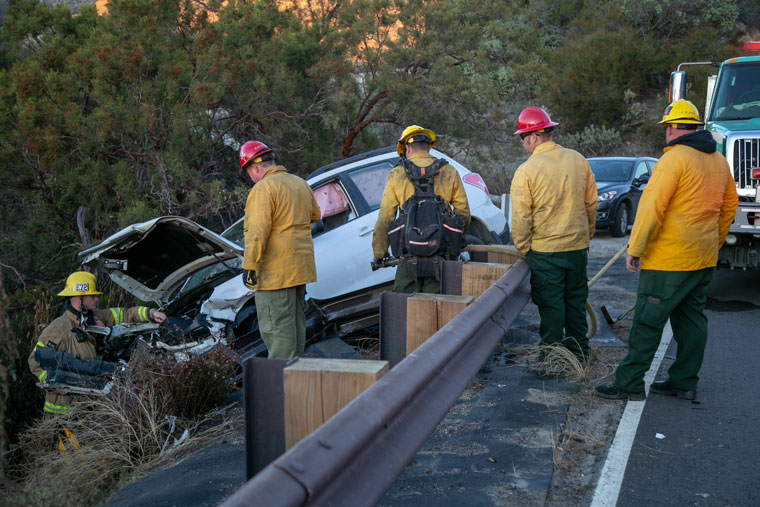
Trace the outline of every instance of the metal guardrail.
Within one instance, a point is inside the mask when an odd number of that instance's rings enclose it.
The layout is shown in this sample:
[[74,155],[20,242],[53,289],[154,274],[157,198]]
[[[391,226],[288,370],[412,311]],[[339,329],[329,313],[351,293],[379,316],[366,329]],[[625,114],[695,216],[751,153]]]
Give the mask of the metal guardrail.
[[224,507],[258,505],[270,507],[279,506],[325,505],[354,507],[376,505],[382,498],[478,371],[524,307],[530,296],[528,281],[529,269],[524,260],[518,260],[508,272],[473,303],[368,389],[315,431],[295,445],[246,483],[223,503]]

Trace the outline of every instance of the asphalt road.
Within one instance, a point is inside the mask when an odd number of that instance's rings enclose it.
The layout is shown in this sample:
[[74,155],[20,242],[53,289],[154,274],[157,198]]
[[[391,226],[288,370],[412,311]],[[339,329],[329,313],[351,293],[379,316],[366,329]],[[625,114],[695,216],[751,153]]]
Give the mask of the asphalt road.
[[[617,502],[617,506],[760,506],[758,493],[760,442],[755,433],[760,412],[760,398],[756,386],[760,378],[760,273],[717,271],[710,288],[708,312],[710,335],[696,403],[652,394],[646,402],[627,465]],[[389,506],[462,505],[481,507],[496,505],[543,506],[553,469],[552,442],[567,406],[563,398],[573,392],[573,386],[561,381],[547,381],[510,364],[498,351],[475,378],[483,388],[460,399],[380,504]],[[240,438],[217,445],[130,485],[106,503],[121,506],[216,505],[244,482],[244,453]],[[621,258],[592,289],[590,298],[595,309],[604,304],[614,319],[618,318],[632,307],[638,276],[628,273]],[[589,261],[589,277],[593,276],[628,238],[612,238],[602,233],[595,238]],[[537,339],[537,314],[529,303],[507,339],[530,342]],[[661,367],[661,379],[676,351],[669,350]]]
[[[701,371],[697,399],[693,402],[652,394],[647,399],[635,438],[618,498],[617,507],[662,506],[760,506],[760,468],[757,463],[760,452],[760,440],[757,435],[760,398],[757,387],[760,381],[760,274],[718,270],[709,289],[708,315],[709,335],[704,363]],[[657,379],[665,379],[677,349],[673,341],[658,372]]]

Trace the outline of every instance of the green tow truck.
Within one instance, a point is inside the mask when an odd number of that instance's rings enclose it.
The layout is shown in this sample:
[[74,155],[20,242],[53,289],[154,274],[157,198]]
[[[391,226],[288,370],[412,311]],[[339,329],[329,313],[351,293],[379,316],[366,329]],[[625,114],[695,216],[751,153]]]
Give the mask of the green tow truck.
[[[711,65],[718,68],[718,72],[708,77],[705,114],[706,130],[710,131],[718,144],[718,149],[726,158],[733,173],[739,197],[739,204],[735,218],[724,243],[719,252],[718,267],[723,267],[758,270],[760,266],[759,252],[760,246],[760,55],[731,58],[721,63],[707,62],[687,62],[679,64],[676,71],[671,73],[670,90],[670,102],[685,98],[686,74],[681,68],[690,65]],[[745,52],[760,52],[760,42],[749,42],[744,45]]]

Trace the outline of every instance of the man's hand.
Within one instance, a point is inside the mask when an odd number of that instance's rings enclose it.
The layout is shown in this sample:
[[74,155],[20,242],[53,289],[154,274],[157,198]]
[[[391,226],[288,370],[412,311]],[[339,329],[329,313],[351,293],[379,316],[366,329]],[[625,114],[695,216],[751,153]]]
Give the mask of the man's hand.
[[633,273],[637,272],[639,268],[639,263],[640,259],[639,257],[635,257],[629,254],[627,254],[626,261],[626,266],[627,270]]
[[166,318],[166,314],[164,313],[159,311],[155,311],[152,316],[152,318],[156,323],[160,323],[164,321]]
[[242,275],[244,285],[250,290],[254,290],[256,285],[256,277],[255,270],[243,270]]
[[378,258],[374,258],[371,263],[371,267],[372,271],[376,271],[376,270],[387,266],[384,264],[390,259],[386,256],[387,257]]

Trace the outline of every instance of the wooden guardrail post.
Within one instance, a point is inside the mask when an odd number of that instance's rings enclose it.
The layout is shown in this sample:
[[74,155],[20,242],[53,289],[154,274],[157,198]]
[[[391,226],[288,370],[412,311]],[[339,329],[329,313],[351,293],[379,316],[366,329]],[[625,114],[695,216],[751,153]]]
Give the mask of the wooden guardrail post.
[[304,437],[319,427],[380,378],[389,370],[388,361],[380,361],[340,359],[319,359],[303,358],[284,368],[283,372],[284,394],[285,448],[290,448]]
[[411,295],[407,300],[406,325],[406,355],[408,355],[420,345],[451,320],[468,305],[474,299],[470,296],[431,294],[420,293]]
[[481,262],[505,264],[513,264],[519,259],[525,257],[512,246],[502,245],[469,245],[465,247],[465,251],[469,252],[471,261],[476,262]]
[[476,262],[468,262],[463,264],[462,269],[462,287],[461,292],[463,296],[473,296],[475,299],[488,289],[508,271],[511,265],[507,264]]

